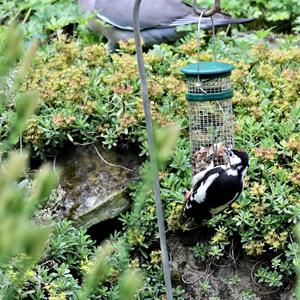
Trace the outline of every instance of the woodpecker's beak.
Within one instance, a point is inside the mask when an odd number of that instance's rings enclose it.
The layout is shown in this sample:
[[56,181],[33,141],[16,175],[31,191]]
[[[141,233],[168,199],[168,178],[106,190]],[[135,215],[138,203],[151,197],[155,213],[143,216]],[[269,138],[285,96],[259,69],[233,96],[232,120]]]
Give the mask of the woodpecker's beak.
[[231,151],[225,148],[224,147],[224,151],[226,155],[230,155]]
[[212,161],[214,156],[214,153],[213,153],[209,155],[203,160],[208,163]]

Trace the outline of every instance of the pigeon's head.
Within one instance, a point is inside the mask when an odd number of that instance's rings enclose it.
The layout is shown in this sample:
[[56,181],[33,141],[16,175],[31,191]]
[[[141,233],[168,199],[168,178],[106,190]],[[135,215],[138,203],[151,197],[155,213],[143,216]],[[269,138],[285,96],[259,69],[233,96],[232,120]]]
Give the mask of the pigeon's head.
[[249,166],[249,158],[247,153],[243,151],[235,150],[226,150],[227,155],[228,155],[231,167],[243,166],[243,169]]
[[78,4],[81,11],[84,12],[89,13],[93,12],[95,8],[95,4],[96,0],[78,0]]

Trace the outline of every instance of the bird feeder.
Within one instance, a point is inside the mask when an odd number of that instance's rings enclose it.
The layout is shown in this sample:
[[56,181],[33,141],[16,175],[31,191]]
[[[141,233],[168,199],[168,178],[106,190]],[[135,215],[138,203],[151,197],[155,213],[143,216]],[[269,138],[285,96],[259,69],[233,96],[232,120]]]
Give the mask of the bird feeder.
[[[232,102],[233,93],[230,80],[230,76],[233,69],[233,65],[216,61],[215,34],[213,20],[211,17],[213,32],[213,45],[214,61],[210,62],[200,62],[200,31],[201,17],[200,15],[198,27],[198,62],[185,66],[180,71],[185,74],[186,82],[186,98],[188,102],[189,114],[189,130],[191,149],[191,158],[193,175],[204,169],[203,164],[211,152],[214,152],[214,157],[215,165],[224,164],[223,148],[231,149],[234,145]],[[220,151],[223,153],[215,155],[215,151]]]

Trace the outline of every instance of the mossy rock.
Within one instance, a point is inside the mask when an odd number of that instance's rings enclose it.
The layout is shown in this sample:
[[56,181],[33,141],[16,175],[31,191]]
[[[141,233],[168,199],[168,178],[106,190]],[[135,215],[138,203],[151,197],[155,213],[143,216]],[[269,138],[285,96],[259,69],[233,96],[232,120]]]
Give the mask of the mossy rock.
[[121,213],[125,211],[129,207],[128,186],[131,181],[138,178],[138,171],[139,167],[138,154],[135,155],[132,151],[109,151],[97,146],[98,151],[104,160],[98,155],[93,145],[86,147],[76,147],[69,150],[59,159],[59,163],[62,169],[61,184],[66,193],[64,204],[65,208],[65,215],[77,224],[88,228],[103,221],[117,217]]

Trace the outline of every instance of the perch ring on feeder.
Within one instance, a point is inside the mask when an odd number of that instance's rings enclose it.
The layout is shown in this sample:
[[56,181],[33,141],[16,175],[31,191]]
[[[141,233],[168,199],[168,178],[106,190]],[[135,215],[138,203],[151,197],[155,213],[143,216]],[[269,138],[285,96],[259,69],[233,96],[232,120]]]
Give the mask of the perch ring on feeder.
[[[198,29],[198,62],[185,66],[180,70],[185,74],[186,80],[186,98],[188,102],[189,112],[189,130],[191,149],[191,159],[193,175],[201,171],[204,165],[203,160],[203,153],[211,151],[211,147],[217,144],[225,148],[230,149],[234,146],[233,117],[232,108],[232,99],[233,94],[231,86],[230,77],[233,65],[216,61],[215,30],[213,19],[211,16],[213,35],[213,45],[214,61],[210,62],[200,62],[200,32],[202,13],[199,18]],[[222,155],[214,157],[215,165],[226,164]]]

